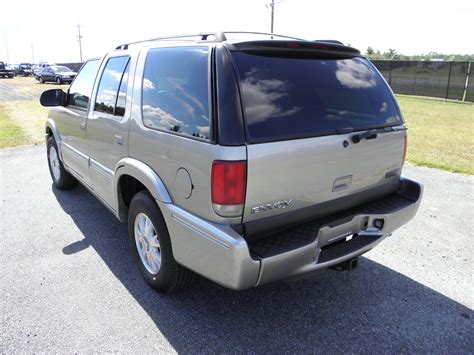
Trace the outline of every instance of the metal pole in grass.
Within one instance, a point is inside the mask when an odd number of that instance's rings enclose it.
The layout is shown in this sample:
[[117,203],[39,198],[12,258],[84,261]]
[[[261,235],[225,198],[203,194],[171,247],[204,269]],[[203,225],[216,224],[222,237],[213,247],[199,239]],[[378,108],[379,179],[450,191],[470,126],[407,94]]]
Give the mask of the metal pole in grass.
[[391,87],[392,75],[392,60],[390,60],[389,63],[389,84]]
[[392,75],[392,62],[397,54],[398,53],[394,53],[390,59],[389,64],[389,84],[391,87]]
[[446,92],[446,100],[448,99],[449,91],[450,82],[452,67],[452,63],[453,63],[451,60],[449,67],[448,78]]
[[462,100],[464,103],[467,94],[467,90],[469,82],[471,70],[471,66],[472,62],[469,62],[468,65],[466,78],[463,93]]

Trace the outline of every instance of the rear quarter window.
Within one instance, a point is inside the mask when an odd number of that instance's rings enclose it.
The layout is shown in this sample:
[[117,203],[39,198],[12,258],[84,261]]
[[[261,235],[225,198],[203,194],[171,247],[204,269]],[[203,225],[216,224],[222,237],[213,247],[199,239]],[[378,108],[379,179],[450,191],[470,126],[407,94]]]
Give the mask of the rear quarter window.
[[209,140],[210,134],[209,103],[209,51],[208,47],[178,47],[176,48],[166,48],[150,49],[146,59],[143,81],[142,111],[144,125],[150,128],[168,131],[202,139]]
[[401,115],[391,93],[382,78],[367,60],[359,57],[340,59],[291,58],[266,56],[240,52],[232,52],[239,77],[248,135],[249,140],[256,142],[299,138],[335,134],[338,130],[347,129],[359,130],[397,125],[402,123]]

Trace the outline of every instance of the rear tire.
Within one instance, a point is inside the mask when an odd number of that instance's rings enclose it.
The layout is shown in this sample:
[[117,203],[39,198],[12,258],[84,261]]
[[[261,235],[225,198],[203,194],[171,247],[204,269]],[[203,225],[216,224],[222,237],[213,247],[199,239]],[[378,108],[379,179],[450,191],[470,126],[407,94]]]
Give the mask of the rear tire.
[[44,84],[44,79],[41,77],[39,77],[39,82],[40,84]]
[[129,208],[128,225],[131,250],[139,270],[146,282],[153,288],[159,292],[168,293],[176,291],[184,288],[190,284],[194,278],[194,273],[180,265],[176,262],[173,256],[171,242],[165,221],[154,199],[148,191],[140,191],[133,197]]
[[55,140],[53,136],[49,136],[47,143],[47,151],[48,165],[52,180],[54,184],[58,189],[63,190],[71,189],[77,185],[77,181],[70,173],[66,171],[62,162],[59,156],[59,151]]
[[59,85],[63,84],[62,83],[62,82],[61,78],[57,77],[56,79],[56,83]]

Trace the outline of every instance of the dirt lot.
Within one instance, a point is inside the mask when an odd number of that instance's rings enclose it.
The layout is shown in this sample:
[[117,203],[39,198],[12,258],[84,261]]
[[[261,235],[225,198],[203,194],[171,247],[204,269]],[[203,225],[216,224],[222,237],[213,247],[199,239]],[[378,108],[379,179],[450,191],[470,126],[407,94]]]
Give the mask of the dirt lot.
[[60,88],[66,91],[69,85],[45,84],[40,84],[32,77],[16,77],[12,79],[0,79],[0,115],[4,114],[7,118],[0,117],[0,127],[4,127],[4,131],[13,127],[16,134],[15,136],[4,136],[0,131],[0,147],[43,143],[44,139],[44,123],[47,117],[48,109],[40,105],[39,98],[42,92],[49,89]]
[[33,77],[15,77],[11,79],[0,79],[0,101],[2,104],[6,102],[35,100],[39,103],[39,97],[43,91],[53,88],[60,88],[66,91],[68,86],[66,85],[59,85],[52,83],[39,84]]

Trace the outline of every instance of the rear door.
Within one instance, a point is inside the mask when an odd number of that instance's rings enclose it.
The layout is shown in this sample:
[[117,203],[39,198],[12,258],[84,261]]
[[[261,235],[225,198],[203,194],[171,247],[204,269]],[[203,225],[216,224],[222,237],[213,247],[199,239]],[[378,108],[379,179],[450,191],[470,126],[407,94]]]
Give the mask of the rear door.
[[114,206],[114,200],[113,179],[115,167],[118,161],[127,155],[128,145],[128,130],[130,111],[126,106],[130,61],[130,57],[126,55],[108,57],[98,83],[98,88],[94,97],[94,103],[87,122],[87,140],[90,158],[90,176],[92,187],[110,206]]
[[255,220],[297,210],[302,211],[294,217],[300,219],[332,211],[328,206],[344,209],[354,204],[394,191],[397,187],[404,154],[405,131],[398,107],[389,88],[374,67],[365,58],[345,53],[325,51],[300,52],[250,51],[232,51],[232,55],[238,74],[243,102],[247,134],[248,170],[247,190],[244,222]]
[[42,74],[44,82],[45,81],[51,81],[53,76],[53,74],[52,69],[48,67],[43,70],[43,74]]

